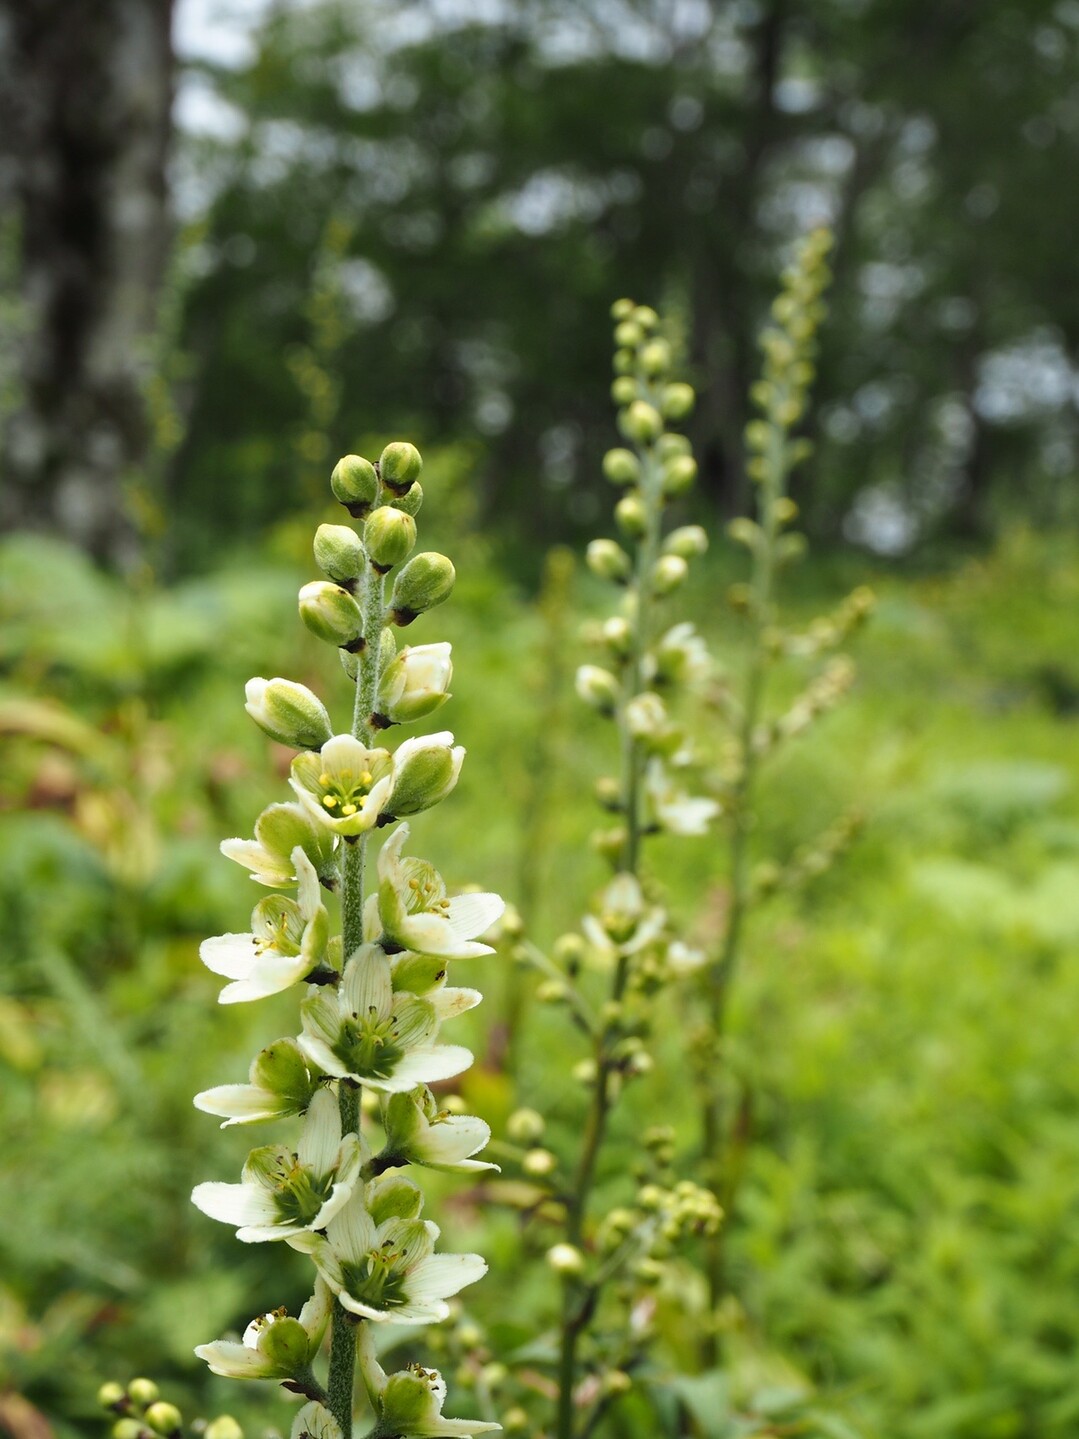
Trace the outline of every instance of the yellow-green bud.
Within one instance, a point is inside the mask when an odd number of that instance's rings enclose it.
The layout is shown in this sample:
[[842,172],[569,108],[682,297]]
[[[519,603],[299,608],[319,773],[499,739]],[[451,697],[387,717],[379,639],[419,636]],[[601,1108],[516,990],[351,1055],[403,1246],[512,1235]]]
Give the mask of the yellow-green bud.
[[378,477],[374,467],[368,460],[356,455],[348,455],[339,460],[331,475],[331,488],[335,497],[355,519],[364,517],[378,497]]
[[614,403],[619,406],[627,406],[634,402],[637,392],[637,383],[631,376],[620,376],[611,385],[611,395]]
[[245,709],[258,726],[273,739],[282,744],[298,749],[319,749],[333,734],[330,718],[324,706],[315,694],[304,685],[280,678],[266,679],[256,677],[247,682]]
[[417,531],[415,519],[403,511],[387,504],[371,512],[365,524],[363,543],[369,560],[378,571],[384,573],[407,558],[415,544]]
[[537,987],[535,993],[536,1000],[541,1003],[555,1003],[563,1001],[566,997],[568,992],[566,984],[560,979],[544,979]]
[[452,735],[444,732],[438,735],[409,740],[399,747],[394,758],[394,787],[386,809],[396,818],[407,817],[432,807],[442,801],[456,786],[465,752],[462,746],[452,746]]
[[627,840],[626,829],[620,825],[601,831],[595,831],[591,837],[591,842],[597,853],[613,864],[617,864],[623,855]]
[[634,313],[635,306],[633,300],[626,298],[620,298],[612,304],[610,312],[611,318],[617,322],[626,319]]
[[433,644],[404,648],[385,669],[380,679],[376,701],[375,723],[381,728],[396,723],[407,723],[425,717],[448,700],[452,671],[451,646],[447,641]]
[[533,1177],[546,1177],[552,1174],[557,1167],[557,1159],[550,1151],[540,1148],[533,1148],[526,1153],[522,1162],[523,1171]]
[[630,494],[622,497],[615,506],[615,518],[620,529],[627,537],[637,539],[645,534],[647,527],[647,519],[644,507],[638,495]]
[[284,1316],[267,1325],[259,1335],[258,1348],[265,1357],[279,1367],[284,1374],[298,1374],[306,1367],[310,1359],[311,1337],[300,1321],[289,1316]]
[[243,1430],[237,1421],[228,1414],[219,1416],[210,1422],[205,1431],[203,1439],[244,1439]]
[[125,1404],[128,1397],[126,1391],[120,1384],[113,1381],[102,1384],[98,1391],[97,1398],[99,1404],[106,1409],[111,1409]]
[[583,1273],[585,1268],[584,1256],[576,1246],[566,1243],[560,1243],[551,1247],[546,1254],[547,1263],[557,1273],[568,1276],[577,1276]]
[[423,463],[419,452],[412,443],[398,441],[387,445],[382,452],[378,467],[380,479],[385,486],[396,494],[404,495],[419,477]]
[[613,448],[605,454],[602,465],[604,475],[613,485],[624,486],[637,484],[641,476],[640,462],[633,452],[624,448]]
[[391,491],[391,496],[388,502],[392,508],[398,509],[414,517],[420,510],[423,500],[423,487],[417,480],[412,485],[407,492],[402,495],[394,495]]
[[662,391],[660,408],[665,419],[677,422],[687,417],[693,410],[696,398],[693,388],[685,383],[678,382],[666,385]]
[[505,1365],[496,1361],[485,1365],[481,1371],[481,1379],[489,1390],[494,1390],[504,1383],[509,1374]]
[[784,524],[792,522],[798,516],[798,507],[796,502],[788,496],[781,496],[775,500],[773,507],[773,515],[777,523]]
[[697,476],[697,463],[691,454],[681,454],[669,459],[664,465],[662,477],[663,494],[670,496],[682,494],[692,486]]
[[704,554],[708,547],[708,538],[704,529],[698,525],[688,525],[676,529],[667,536],[663,546],[664,553],[678,555],[687,560]]
[[632,319],[646,331],[653,329],[659,324],[659,317],[655,310],[648,306],[636,306],[632,312]]
[[444,602],[451,595],[455,581],[455,569],[449,558],[436,552],[424,552],[412,557],[396,576],[389,605],[393,621],[400,626],[407,626],[419,615]]
[[533,1144],[541,1138],[545,1128],[545,1121],[538,1111],[530,1108],[522,1108],[513,1112],[506,1121],[506,1135],[513,1143]]
[[570,972],[574,972],[584,958],[586,948],[583,938],[575,932],[567,932],[557,938],[552,948],[553,957]]
[[170,1436],[179,1432],[182,1427],[182,1417],[178,1408],[169,1402],[158,1401],[149,1406],[145,1414],[145,1421],[154,1431],[163,1436]]
[[523,1431],[529,1428],[530,1423],[528,1413],[519,1405],[511,1408],[504,1413],[502,1421],[503,1427],[507,1432]]
[[613,359],[613,368],[616,375],[627,375],[632,373],[636,365],[636,357],[634,351],[629,349],[620,349],[615,352]]
[[584,1085],[591,1085],[597,1078],[597,1066],[594,1059],[586,1058],[575,1064],[572,1070],[572,1076],[578,1082]]
[[731,539],[751,550],[757,549],[763,538],[760,528],[755,521],[747,517],[741,516],[730,521],[727,527],[727,532]]
[[674,432],[665,432],[657,442],[656,451],[659,458],[664,463],[677,456],[688,455],[692,453],[692,446],[687,436]]
[[657,338],[649,341],[642,349],[640,353],[640,364],[643,371],[649,378],[657,378],[669,369],[672,359],[670,346],[665,340]]
[[353,652],[362,647],[362,617],[360,608],[353,596],[345,589],[328,581],[316,581],[303,586],[299,593],[299,612],[304,623],[311,632],[324,641]]
[[603,579],[622,584],[629,578],[632,570],[630,558],[615,541],[603,537],[590,542],[586,551],[586,562],[594,574]]
[[653,569],[652,580],[654,593],[658,596],[664,596],[670,593],[684,582],[688,574],[688,566],[686,560],[679,555],[666,554],[660,558]]
[[360,538],[350,526],[321,524],[315,534],[313,548],[315,561],[319,569],[331,580],[348,587],[363,574],[365,562],[364,550]]
[[655,407],[643,400],[634,400],[619,418],[619,425],[626,437],[641,445],[652,445],[663,431],[663,421]]
[[621,348],[633,349],[640,345],[644,338],[644,332],[631,318],[618,323],[614,333],[615,344]]
[[131,1381],[127,1388],[128,1396],[135,1405],[143,1408],[155,1402],[159,1396],[159,1388],[155,1382],[147,1378],[140,1377]]
[[594,785],[594,792],[598,803],[606,809],[613,812],[619,812],[622,807],[622,791],[618,780],[612,776],[607,775],[598,777]]
[[583,665],[578,668],[575,679],[576,693],[587,704],[603,713],[612,713],[618,701],[620,690],[618,682],[614,675],[601,667],[592,665]]
[[469,1349],[477,1348],[482,1343],[484,1335],[482,1329],[475,1322],[465,1322],[460,1325],[457,1331],[457,1339],[464,1348]]
[[622,615],[613,615],[603,622],[600,628],[599,638],[606,645],[618,656],[623,657],[629,654],[632,641],[633,631],[628,620]]
[[130,1417],[126,1417],[118,1420],[111,1428],[112,1439],[139,1439],[146,1431],[144,1425],[137,1419]]
[[616,1369],[610,1371],[604,1375],[601,1382],[603,1391],[610,1395],[620,1395],[629,1392],[632,1387],[632,1379],[624,1370]]

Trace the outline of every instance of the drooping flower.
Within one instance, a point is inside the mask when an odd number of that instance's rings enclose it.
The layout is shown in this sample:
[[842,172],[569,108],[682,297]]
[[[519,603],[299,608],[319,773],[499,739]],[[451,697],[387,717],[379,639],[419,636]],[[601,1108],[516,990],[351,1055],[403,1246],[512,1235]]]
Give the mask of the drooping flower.
[[402,858],[401,851],[410,834],[408,824],[401,824],[384,844],[379,855],[377,905],[372,905],[365,917],[369,938],[378,939],[384,948],[452,958],[467,958],[493,952],[491,947],[474,941],[502,915],[505,903],[495,894],[467,894],[448,899],[443,879],[428,862],[413,858]]
[[334,735],[319,751],[298,754],[292,762],[290,783],[301,803],[314,819],[344,838],[353,838],[372,828],[389,798],[393,782],[393,760],[386,749],[368,749],[350,734]]
[[235,838],[222,841],[220,848],[224,855],[252,871],[252,878],[269,887],[286,887],[297,883],[298,877],[291,859],[296,846],[301,847],[318,872],[320,880],[332,887],[336,874],[335,851],[338,841],[335,835],[324,826],[315,823],[298,803],[280,803],[269,806],[256,820],[254,840]]
[[212,972],[234,981],[223,988],[218,998],[221,1003],[248,1002],[279,992],[302,980],[326,960],[329,936],[327,911],[322,903],[318,875],[303,849],[297,845],[290,858],[299,881],[297,901],[275,894],[260,901],[252,915],[252,933],[228,934],[207,939],[200,947],[200,959]]
[[435,1254],[434,1247],[440,1231],[434,1223],[419,1218],[423,1203],[422,1192],[407,1179],[387,1175],[357,1189],[339,1214],[326,1226],[324,1234],[310,1232],[294,1236],[291,1246],[311,1254],[320,1272],[344,1308],[361,1317],[404,1324],[425,1324],[444,1320],[450,1312],[446,1300],[486,1273],[487,1262],[477,1254]]
[[196,1347],[195,1354],[206,1362],[213,1373],[229,1378],[272,1379],[304,1377],[321,1346],[331,1312],[332,1293],[320,1275],[316,1280],[314,1293],[301,1310],[298,1318],[292,1318],[283,1308],[258,1316],[247,1326],[241,1342],[219,1340]]
[[298,1042],[308,1058],[329,1076],[351,1079],[387,1092],[413,1089],[418,1083],[427,1083],[459,1074],[473,1062],[471,1052],[461,1046],[440,1044],[436,1039],[441,1019],[436,1003],[405,991],[394,992],[389,959],[378,945],[365,944],[348,960],[338,989],[324,988],[308,994],[301,1006],[304,1027]]
[[683,836],[699,836],[707,833],[709,824],[720,811],[719,803],[712,798],[690,796],[676,786],[663,762],[654,757],[647,766],[645,784],[647,795],[658,823],[667,832]]
[[376,1417],[376,1425],[366,1439],[467,1439],[471,1436],[501,1429],[500,1424],[478,1420],[456,1420],[443,1417],[442,1409],[446,1396],[446,1386],[440,1372],[412,1364],[405,1369],[388,1375],[379,1363],[375,1352],[374,1335],[369,1326],[361,1326],[358,1337],[357,1354],[369,1400]]
[[305,1230],[323,1229],[349,1198],[358,1181],[364,1154],[357,1134],[342,1135],[337,1099],[328,1089],[322,1089],[310,1103],[296,1152],[283,1145],[262,1146],[250,1152],[239,1184],[208,1182],[195,1187],[191,1201],[210,1217],[238,1226],[237,1237],[247,1243],[289,1238]]
[[383,1107],[383,1123],[386,1133],[386,1146],[375,1162],[382,1170],[411,1163],[446,1172],[471,1172],[499,1168],[492,1163],[472,1158],[490,1140],[490,1128],[484,1121],[475,1116],[454,1114],[441,1109],[429,1088],[422,1086],[411,1092],[399,1092],[389,1096]]
[[317,1089],[316,1080],[310,1073],[302,1052],[294,1038],[283,1038],[266,1047],[255,1057],[250,1067],[248,1084],[223,1085],[197,1094],[193,1102],[201,1111],[224,1117],[222,1128],[237,1124],[276,1119],[305,1113]]
[[659,936],[666,922],[666,913],[662,907],[646,904],[636,876],[624,871],[612,879],[601,896],[599,916],[585,915],[580,928],[600,961],[611,962],[621,956],[639,952]]

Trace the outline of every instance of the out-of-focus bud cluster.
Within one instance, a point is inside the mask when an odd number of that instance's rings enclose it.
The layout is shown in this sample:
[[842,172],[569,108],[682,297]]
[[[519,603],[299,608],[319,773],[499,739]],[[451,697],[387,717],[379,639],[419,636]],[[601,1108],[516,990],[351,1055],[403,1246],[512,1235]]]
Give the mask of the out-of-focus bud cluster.
[[763,862],[754,869],[751,878],[753,895],[762,897],[780,890],[795,890],[826,873],[850,845],[862,826],[864,816],[858,811],[852,811],[840,816],[810,843],[799,847],[784,866]]
[[[183,1433],[183,1420],[180,1410],[172,1403],[161,1399],[158,1386],[152,1379],[136,1378],[125,1386],[115,1382],[106,1382],[98,1391],[98,1402],[114,1420],[111,1430],[112,1439],[178,1439]],[[216,1439],[243,1439],[242,1430],[230,1416],[222,1416],[204,1429],[207,1434],[214,1425],[231,1425],[231,1431],[221,1430]]]
[[855,666],[846,655],[832,657],[820,674],[816,675],[788,709],[777,717],[757,727],[752,741],[755,752],[759,754],[767,753],[782,741],[800,736],[822,715],[836,706],[850,690],[855,677]]

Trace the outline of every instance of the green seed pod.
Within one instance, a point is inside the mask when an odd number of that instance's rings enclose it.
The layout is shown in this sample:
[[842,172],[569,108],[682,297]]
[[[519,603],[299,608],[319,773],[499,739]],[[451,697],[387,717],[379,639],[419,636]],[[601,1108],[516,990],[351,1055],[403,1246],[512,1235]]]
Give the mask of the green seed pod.
[[641,368],[645,375],[654,379],[666,373],[670,368],[672,361],[672,356],[669,344],[664,340],[658,338],[649,341],[640,351],[640,362]]
[[686,560],[702,555],[708,550],[708,538],[704,529],[698,525],[688,525],[676,529],[667,536],[663,546],[664,553],[679,556]]
[[436,552],[425,552],[412,557],[396,576],[389,605],[394,623],[402,627],[408,625],[419,615],[444,602],[452,592],[455,581],[455,569],[449,558]]
[[368,460],[356,455],[348,455],[339,460],[332,473],[330,482],[333,494],[354,518],[363,518],[378,498],[378,477],[374,467]]
[[613,484],[620,487],[638,484],[641,476],[641,467],[637,456],[626,448],[614,448],[605,454],[602,465],[604,475]]
[[315,694],[305,686],[278,677],[270,680],[257,677],[247,682],[245,709],[258,726],[271,738],[282,744],[298,749],[319,749],[332,735],[333,731],[328,712]]
[[410,553],[416,541],[416,521],[403,511],[391,506],[382,506],[370,513],[366,522],[364,534],[364,547],[371,563],[379,572],[384,573],[405,559]]
[[643,536],[647,529],[647,518],[644,506],[637,494],[624,495],[618,502],[615,508],[615,518],[620,529],[628,538],[637,539]]
[[315,534],[313,548],[315,561],[319,569],[331,580],[348,588],[363,574],[365,561],[364,549],[357,533],[350,527],[340,525],[320,524]]
[[693,388],[686,383],[672,383],[664,387],[661,398],[661,411],[665,419],[677,422],[687,417],[693,410],[696,398]]
[[658,439],[663,429],[663,421],[655,407],[642,400],[634,400],[620,417],[619,423],[623,433],[634,442],[641,445],[651,445]]
[[697,464],[691,454],[681,454],[667,461],[664,466],[662,476],[662,485],[664,494],[669,497],[679,495],[691,488],[696,479],[698,471]]
[[382,452],[378,466],[379,476],[383,485],[398,495],[404,495],[419,477],[423,464],[421,455],[415,446],[410,443],[397,441],[387,445]]
[[354,652],[362,646],[362,618],[359,605],[346,589],[327,581],[316,581],[303,586],[299,593],[299,610],[302,620],[311,632],[326,642]]

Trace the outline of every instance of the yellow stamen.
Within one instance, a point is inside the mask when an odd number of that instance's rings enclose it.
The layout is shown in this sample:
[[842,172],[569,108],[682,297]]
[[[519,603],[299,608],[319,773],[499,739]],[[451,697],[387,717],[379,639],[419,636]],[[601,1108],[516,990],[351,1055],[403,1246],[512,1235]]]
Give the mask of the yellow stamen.
[[355,804],[349,803],[342,806],[341,810],[342,816],[349,816],[355,813],[357,808]]
[[319,775],[318,782],[320,786],[325,787],[329,785],[330,781],[330,776],[325,772]]
[[338,804],[338,800],[336,796],[331,794],[323,797],[322,802],[324,806],[329,809],[333,808]]
[[372,783],[372,774],[368,771],[364,771],[360,777],[360,781],[361,785],[368,786]]

